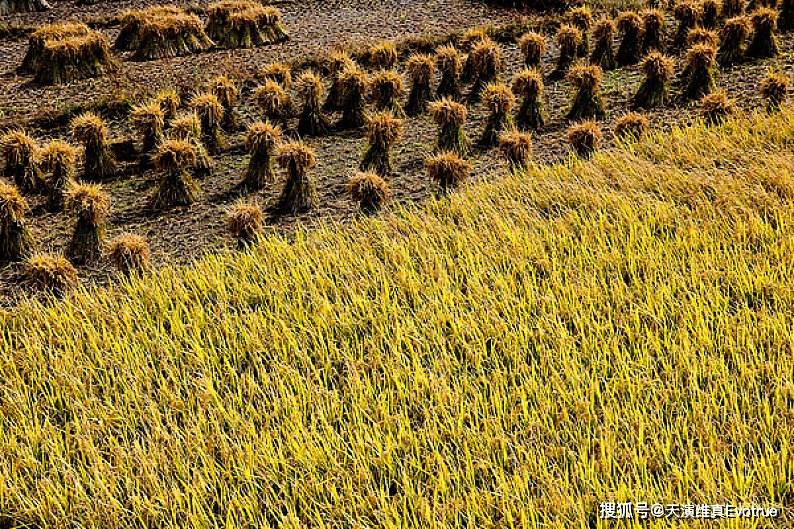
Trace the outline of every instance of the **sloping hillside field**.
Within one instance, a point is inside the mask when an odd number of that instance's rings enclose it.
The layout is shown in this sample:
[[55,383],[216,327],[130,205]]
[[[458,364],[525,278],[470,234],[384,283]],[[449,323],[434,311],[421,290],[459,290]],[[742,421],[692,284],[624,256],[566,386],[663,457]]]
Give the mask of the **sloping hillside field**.
[[778,112],[737,116],[718,126],[695,125],[625,143],[585,160],[571,159],[474,186],[446,198],[350,223],[297,232],[294,239],[267,238],[251,251],[208,256],[190,268],[170,268],[102,290],[78,290],[59,302],[27,302],[2,316],[0,346],[0,527],[178,528],[445,528],[614,527],[618,522],[599,519],[599,502],[634,501],[777,506],[785,511],[776,519],[692,521],[658,519],[652,526],[791,527],[794,504],[794,368],[792,342],[794,243],[794,112],[789,105]]

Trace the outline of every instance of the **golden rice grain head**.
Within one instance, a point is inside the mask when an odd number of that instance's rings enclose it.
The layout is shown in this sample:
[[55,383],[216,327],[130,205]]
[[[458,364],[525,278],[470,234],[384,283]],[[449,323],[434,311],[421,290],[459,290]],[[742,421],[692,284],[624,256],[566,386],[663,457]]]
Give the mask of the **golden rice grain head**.
[[436,63],[440,71],[449,73],[457,76],[461,71],[463,62],[461,54],[455,47],[448,45],[437,47],[436,52]]
[[211,93],[202,93],[194,96],[191,100],[189,106],[199,117],[204,122],[211,124],[219,124],[223,116],[223,107],[217,97],[217,96]]
[[763,98],[768,102],[770,106],[777,106],[784,102],[787,96],[789,84],[789,80],[786,74],[776,71],[768,71],[761,83],[760,88],[760,92]]
[[172,121],[170,127],[170,131],[174,138],[186,140],[190,139],[197,140],[201,137],[201,128],[200,121],[195,112],[191,112],[175,117]]
[[467,116],[467,110],[465,106],[448,98],[444,98],[439,101],[434,101],[429,104],[429,113],[436,124],[440,126],[452,125],[457,126],[461,126],[465,123]]
[[179,139],[167,139],[159,147],[154,159],[156,167],[162,171],[180,171],[185,169],[194,165],[196,161],[196,152],[193,144],[188,141]]
[[277,159],[280,166],[285,169],[294,166],[304,170],[310,169],[316,165],[316,156],[313,149],[301,141],[294,141],[283,144],[278,148]]
[[149,243],[145,237],[139,235],[126,233],[118,236],[109,243],[108,250],[108,255],[111,262],[118,270],[125,274],[133,272],[141,272],[147,270],[150,265],[151,253]]
[[111,207],[111,202],[110,197],[99,184],[82,184],[78,183],[70,186],[66,191],[65,202],[67,208],[76,214],[77,217],[92,224],[97,225],[101,224],[107,217],[110,213]]
[[353,199],[361,204],[362,208],[372,210],[377,209],[390,200],[391,192],[389,184],[381,177],[377,174],[372,172],[356,172],[350,179],[347,184],[348,191]]
[[313,71],[305,71],[298,76],[296,83],[296,88],[299,95],[305,100],[318,100],[323,97],[324,92],[324,88],[321,77]]
[[641,31],[643,26],[641,17],[636,11],[623,11],[618,15],[616,24],[618,29],[621,33],[635,33]]
[[251,152],[257,151],[266,152],[272,150],[281,139],[281,128],[266,121],[259,121],[249,126],[246,135],[246,148]]
[[226,75],[222,75],[213,79],[210,84],[211,91],[218,99],[222,106],[231,106],[236,102],[239,91],[237,84],[233,79]]
[[567,24],[561,24],[556,35],[556,40],[559,47],[570,50],[579,46],[583,39],[581,31],[574,26]]
[[158,92],[155,96],[154,100],[160,107],[167,119],[170,119],[174,117],[182,100],[176,90],[172,89],[166,89]]
[[689,49],[686,56],[686,61],[690,68],[699,68],[703,67],[707,68],[711,68],[714,64],[716,57],[716,47],[706,44],[696,44]]
[[357,66],[355,65],[351,67],[344,69],[340,76],[340,81],[343,93],[348,94],[354,92],[358,92],[364,95],[368,90],[370,83],[370,78],[367,73]]
[[520,37],[518,43],[519,48],[525,58],[528,57],[541,57],[545,51],[546,45],[545,38],[542,34],[534,32],[527,32]]
[[567,12],[567,17],[571,24],[583,30],[585,30],[592,25],[593,18],[593,14],[591,10],[588,6],[584,5],[573,8]]
[[26,259],[23,266],[23,274],[25,282],[33,289],[40,292],[44,291],[59,295],[76,286],[78,282],[77,270],[64,256],[60,255],[42,253],[33,255]]
[[7,164],[15,166],[30,162],[35,154],[37,147],[36,141],[26,133],[24,131],[15,129],[5,133],[0,139],[0,145],[2,145],[3,155]]
[[594,26],[593,31],[593,36],[595,40],[605,40],[611,42],[616,31],[616,27],[614,22],[610,19],[605,17],[599,19]]
[[732,17],[725,21],[725,23],[720,33],[722,40],[736,40],[743,41],[750,32],[751,30],[751,25],[750,18],[743,15]]
[[702,97],[700,102],[701,110],[701,116],[708,122],[716,122],[736,112],[735,103],[729,98],[726,90],[716,90]]
[[333,74],[337,74],[346,68],[354,65],[354,61],[346,51],[334,50],[329,53],[326,59],[326,66],[329,72]]
[[381,70],[372,75],[370,81],[370,87],[372,91],[376,93],[393,94],[398,95],[403,92],[403,83],[402,78],[399,73],[394,70]]
[[475,70],[479,72],[495,67],[500,68],[502,61],[502,51],[500,46],[495,42],[489,39],[476,44],[471,53],[472,58]]
[[630,112],[618,118],[615,123],[615,136],[622,138],[628,137],[639,138],[646,134],[649,128],[649,121],[646,115],[635,112]]
[[597,123],[593,121],[584,121],[573,125],[568,129],[567,138],[568,142],[580,156],[590,154],[594,151],[599,148],[603,135]]
[[281,85],[286,91],[292,86],[292,73],[291,68],[288,64],[281,62],[277,62],[275,63],[271,63],[260,70],[258,76],[263,81],[271,80]]
[[77,161],[78,152],[76,148],[66,142],[59,140],[52,140],[41,150],[41,160],[44,167],[51,171],[56,167],[73,167]]
[[435,72],[435,62],[433,57],[427,54],[421,54],[417,53],[410,56],[406,63],[406,69],[413,82],[418,83],[429,83],[431,80]]
[[777,24],[778,14],[774,9],[766,7],[762,7],[751,13],[751,21],[754,31],[766,33],[767,32],[772,32]]
[[226,222],[227,229],[231,236],[239,241],[252,242],[262,230],[264,225],[264,215],[262,209],[258,204],[250,202],[239,201],[230,208],[227,213]]
[[531,156],[532,144],[532,137],[530,133],[526,132],[522,132],[514,129],[510,129],[502,132],[499,136],[498,147],[503,156],[509,160],[512,165],[522,166],[526,164]]
[[674,63],[672,59],[659,52],[650,52],[643,60],[640,66],[641,71],[649,78],[656,79],[661,82],[665,82],[671,78],[674,72]]
[[281,85],[271,80],[266,80],[264,84],[256,89],[253,94],[254,99],[259,107],[268,115],[275,116],[283,114],[286,110],[290,103],[288,94]]
[[530,99],[539,97],[543,94],[544,86],[543,75],[536,69],[532,68],[522,70],[515,75],[512,81],[512,89],[515,95]]
[[130,114],[131,121],[133,125],[140,130],[160,130],[164,127],[165,115],[158,102],[154,101],[149,103],[144,104],[133,107]]
[[646,32],[657,32],[662,29],[665,24],[664,13],[662,10],[654,8],[642,10],[639,14],[642,22],[642,25]]
[[487,85],[483,93],[482,100],[486,108],[492,113],[505,114],[509,113],[515,105],[516,100],[514,95],[510,88],[506,85],[501,83],[492,83]]
[[491,40],[487,32],[484,28],[478,27],[467,29],[459,39],[459,44],[460,48],[467,52],[473,49],[474,46],[478,43],[487,40]]
[[391,68],[397,63],[398,57],[396,46],[392,42],[384,41],[369,48],[366,54],[367,60],[370,65],[376,68]]
[[24,219],[25,215],[28,210],[28,204],[24,197],[19,192],[15,186],[0,181],[0,224],[6,225],[20,222]]
[[87,112],[73,118],[71,122],[71,132],[74,139],[83,142],[96,142],[105,141],[107,134],[107,127],[105,121],[95,113]]
[[471,163],[463,159],[456,153],[449,151],[446,151],[429,156],[425,161],[425,166],[428,175],[432,180],[446,184],[448,186],[455,187],[468,179],[472,169]]
[[679,22],[688,26],[694,25],[700,18],[702,14],[701,5],[693,0],[682,0],[675,5],[673,12],[674,16]]
[[368,118],[367,129],[367,136],[370,143],[387,147],[393,144],[398,140],[402,133],[404,121],[397,118],[390,112],[386,111],[372,113]]
[[691,46],[695,44],[707,44],[717,48],[720,41],[718,34],[714,31],[713,31],[698,27],[690,30],[687,35],[687,44]]
[[601,85],[602,77],[602,70],[598,65],[577,64],[568,71],[567,78],[577,89],[593,89]]

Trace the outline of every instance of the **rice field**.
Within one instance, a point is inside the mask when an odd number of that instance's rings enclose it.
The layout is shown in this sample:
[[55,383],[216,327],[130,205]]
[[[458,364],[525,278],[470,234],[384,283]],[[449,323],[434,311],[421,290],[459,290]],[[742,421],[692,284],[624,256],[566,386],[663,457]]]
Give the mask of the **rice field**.
[[573,158],[466,188],[448,197],[340,226],[331,222],[289,238],[269,236],[249,251],[209,255],[190,268],[169,268],[101,290],[80,288],[58,304],[39,298],[0,315],[0,527],[163,528],[566,528],[633,526],[598,519],[599,501],[655,501],[779,506],[785,511],[775,520],[692,522],[660,520],[652,526],[794,527],[794,369],[792,339],[794,244],[794,108],[771,114],[740,114],[715,127],[699,123],[598,152],[589,161]]

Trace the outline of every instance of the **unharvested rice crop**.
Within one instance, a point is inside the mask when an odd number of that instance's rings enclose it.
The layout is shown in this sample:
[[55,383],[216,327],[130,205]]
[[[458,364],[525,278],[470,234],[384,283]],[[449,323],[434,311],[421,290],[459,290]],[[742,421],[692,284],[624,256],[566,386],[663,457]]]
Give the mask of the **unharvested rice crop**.
[[[421,207],[356,221],[353,228],[325,227],[291,238],[266,238],[250,252],[209,256],[190,269],[166,269],[151,278],[133,279],[106,290],[68,294],[61,304],[29,303],[0,315],[0,374],[3,410],[0,443],[0,511],[11,526],[118,528],[141,527],[370,527],[375,528],[544,527],[559,529],[598,526],[598,502],[648,500],[791,506],[794,426],[791,362],[794,189],[791,179],[794,111],[788,106],[778,113],[730,118],[718,127],[697,126],[649,136],[628,149],[600,151],[590,160],[539,168],[467,189]],[[687,525],[662,518],[652,527],[666,529]],[[774,527],[790,525],[782,518],[768,522]]]

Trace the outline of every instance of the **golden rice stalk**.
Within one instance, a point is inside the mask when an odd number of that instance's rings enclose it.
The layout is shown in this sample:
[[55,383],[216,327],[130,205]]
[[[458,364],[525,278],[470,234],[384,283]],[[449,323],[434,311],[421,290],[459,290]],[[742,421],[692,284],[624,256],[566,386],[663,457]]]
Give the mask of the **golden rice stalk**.
[[399,73],[394,70],[382,70],[375,73],[370,79],[369,90],[370,88],[370,97],[377,111],[388,111],[397,116],[404,116],[401,100],[403,95],[403,83],[402,78]]
[[263,85],[255,89],[253,96],[254,99],[266,118],[274,122],[280,122],[285,128],[292,109],[292,103],[288,93],[281,85],[272,80],[266,80]]
[[568,24],[562,24],[558,30],[556,37],[559,53],[555,68],[551,75],[551,79],[560,79],[564,77],[569,68],[576,58],[579,45],[584,37],[579,29]]
[[246,135],[246,147],[250,156],[246,171],[241,186],[250,191],[255,191],[275,182],[276,178],[274,167],[275,147],[281,139],[281,130],[268,122],[257,122],[250,126]]
[[179,206],[189,206],[197,200],[201,192],[199,186],[188,170],[196,163],[196,155],[194,145],[186,140],[168,139],[161,144],[155,158],[155,165],[164,174],[152,201],[152,206],[157,209],[161,209]]
[[120,18],[120,31],[113,45],[114,49],[122,51],[134,51],[141,45],[140,38],[140,31],[142,26],[147,20],[182,14],[183,10],[177,6],[170,5],[156,6],[144,9],[127,10]]
[[507,161],[510,168],[516,171],[524,169],[528,166],[531,157],[532,145],[532,138],[530,133],[511,129],[501,133],[499,137],[498,146],[500,151]]
[[748,57],[755,58],[767,58],[777,56],[779,52],[777,41],[775,34],[775,27],[777,23],[778,15],[776,11],[770,8],[762,7],[757,10],[750,15],[753,29],[751,40],[747,47],[746,53]]
[[75,264],[82,265],[97,262],[101,257],[107,218],[111,209],[111,203],[109,195],[97,184],[75,184],[67,190],[66,199],[66,208],[75,215],[75,221],[72,238],[67,250],[67,255]]
[[598,124],[593,121],[584,121],[573,125],[568,129],[567,138],[569,144],[578,156],[584,158],[589,158],[599,147],[603,136]]
[[579,29],[583,36],[583,38],[578,48],[577,53],[578,57],[586,57],[590,54],[589,46],[588,35],[593,22],[593,14],[590,8],[585,5],[575,7],[568,11],[567,18],[571,24],[578,29]]
[[223,0],[208,6],[208,20],[206,31],[210,38],[220,46],[226,48],[246,48],[283,42],[289,39],[289,35],[283,23],[280,11],[272,6],[264,6],[256,2],[245,0]]
[[616,63],[613,48],[613,42],[615,35],[616,27],[613,21],[608,18],[601,18],[595,25],[593,32],[594,45],[590,57],[590,63],[599,66],[605,70],[615,69]]
[[640,65],[640,69],[644,73],[645,77],[634,97],[634,102],[638,107],[645,108],[650,108],[663,105],[669,100],[669,83],[674,71],[674,64],[672,59],[657,51],[653,51],[647,55]]
[[482,93],[489,84],[496,82],[503,66],[503,58],[501,49],[499,45],[491,40],[479,42],[470,53],[473,62],[474,76],[474,83],[468,98],[470,102],[480,102]]
[[264,216],[261,208],[258,204],[254,203],[240,201],[230,208],[227,213],[226,224],[228,232],[237,242],[238,248],[243,249],[256,242],[263,229],[264,223]]
[[691,46],[695,44],[706,44],[716,48],[720,44],[720,39],[717,33],[714,31],[703,28],[694,28],[687,34],[687,45]]
[[639,13],[643,26],[642,53],[646,54],[652,51],[662,51],[664,48],[664,36],[666,23],[664,13],[661,9],[652,8],[643,10]]
[[137,106],[133,108],[130,115],[132,125],[140,133],[142,147],[141,151],[142,155],[141,161],[147,165],[151,160],[150,156],[154,151],[163,139],[165,123],[165,115],[159,103],[155,101],[150,103]]
[[202,141],[201,123],[198,117],[193,111],[191,113],[176,117],[171,123],[170,136],[174,139],[184,140],[191,144],[194,148],[196,159],[192,172],[195,177],[202,178],[211,174],[213,166],[213,161]]
[[345,69],[354,67],[354,62],[346,52],[335,50],[328,55],[327,59],[326,66],[331,76],[331,85],[323,109],[327,111],[336,111],[341,110],[341,97],[342,89],[340,80],[341,74]]
[[391,193],[389,185],[382,177],[375,173],[371,172],[358,172],[348,181],[347,188],[353,200],[357,202],[362,212],[369,214],[379,211],[391,198]]
[[83,179],[89,181],[99,181],[109,177],[116,171],[116,161],[109,144],[107,127],[104,120],[94,113],[86,112],[74,118],[71,123],[71,135],[74,140],[82,143],[84,150],[84,158]]
[[638,63],[642,57],[643,45],[643,22],[639,14],[633,11],[625,11],[620,13],[617,19],[617,28],[621,36],[621,40],[617,51],[616,58],[617,64],[621,66],[633,65]]
[[35,254],[24,260],[23,275],[25,282],[33,291],[38,292],[48,293],[56,297],[61,297],[69,290],[75,287],[78,282],[77,270],[64,256],[51,254]]
[[673,13],[678,23],[674,40],[674,47],[679,49],[685,46],[687,37],[690,30],[698,25],[702,17],[702,5],[692,0],[681,0],[675,5]]
[[224,109],[217,97],[211,93],[198,94],[191,99],[189,106],[197,115],[201,124],[202,142],[211,153],[215,154],[221,151],[225,144],[225,140],[221,131],[221,125],[224,114]]
[[29,208],[27,202],[14,186],[0,182],[0,261],[17,261],[29,255],[33,247],[33,241],[27,223],[26,214]]
[[742,61],[745,53],[744,46],[751,29],[750,20],[747,16],[737,16],[727,20],[720,32],[720,43],[717,55],[718,63],[725,68],[729,67]]
[[634,112],[629,112],[620,117],[616,120],[614,132],[616,137],[624,139],[638,139],[645,135],[649,128],[649,120],[645,115]]
[[34,82],[45,85],[62,84],[77,80],[93,77],[97,77],[116,70],[118,66],[112,56],[107,38],[103,34],[96,31],[90,31],[84,35],[67,37],[55,40],[45,40],[39,57],[33,64]]
[[700,110],[701,116],[706,123],[713,125],[719,124],[728,117],[736,112],[736,107],[735,102],[728,98],[727,92],[723,90],[717,90],[703,97],[700,102],[701,107]]
[[686,99],[694,99],[702,97],[713,91],[716,86],[715,76],[716,48],[705,44],[698,44],[690,48],[686,56],[686,65],[681,77],[683,88],[682,96]]
[[110,241],[108,248],[108,254],[110,261],[119,272],[126,276],[143,273],[150,268],[151,251],[147,239],[141,236],[133,234],[122,234]]
[[315,152],[308,146],[300,141],[285,143],[279,147],[277,153],[277,159],[279,164],[287,173],[286,181],[278,201],[278,209],[283,212],[296,213],[311,209],[317,204],[317,193],[315,183],[310,171],[316,164]]
[[457,153],[449,151],[445,151],[432,155],[425,160],[425,167],[429,178],[437,184],[437,195],[442,196],[456,189],[469,178],[472,168],[471,164],[467,161],[461,158]]
[[75,166],[78,154],[76,149],[70,145],[60,140],[53,140],[44,147],[41,154],[42,168],[51,174],[47,180],[48,196],[48,208],[52,211],[62,211],[65,201],[66,191],[75,181]]
[[513,128],[512,110],[515,105],[515,97],[510,88],[506,85],[498,83],[491,83],[485,88],[482,98],[485,107],[489,113],[484,131],[480,139],[480,145],[487,147],[497,146],[501,133],[505,131]]
[[296,85],[297,91],[302,100],[302,106],[298,122],[298,133],[303,136],[319,136],[327,133],[330,127],[327,117],[323,114],[321,101],[324,94],[324,88],[321,77],[313,71],[308,71],[303,73],[298,77]]
[[276,62],[267,65],[258,71],[257,76],[262,82],[269,81],[267,80],[273,81],[280,85],[285,90],[289,90],[292,85],[292,73],[291,68],[288,64],[281,62]]
[[436,63],[441,76],[436,94],[438,98],[442,98],[447,97],[457,99],[460,95],[460,78],[462,67],[462,58],[460,52],[452,46],[446,45],[439,47],[436,51]]
[[366,52],[364,57],[367,64],[373,68],[386,69],[392,69],[396,65],[398,58],[397,50],[393,42],[384,41],[370,47]]
[[367,134],[368,146],[360,165],[361,171],[373,171],[384,178],[392,173],[391,149],[401,136],[403,127],[403,121],[387,111],[381,111],[370,116],[367,128]]
[[34,192],[41,189],[43,182],[37,156],[38,147],[34,139],[21,130],[12,130],[0,136],[0,144],[5,162],[2,176],[13,182],[24,192]]
[[181,103],[181,99],[178,93],[173,89],[165,89],[160,91],[155,95],[154,100],[159,106],[163,113],[166,125],[169,125],[174,118]]
[[413,54],[406,62],[406,69],[411,80],[411,88],[405,110],[408,115],[412,116],[416,116],[426,111],[428,103],[431,98],[431,84],[436,68],[434,58],[426,54]]
[[518,46],[523,56],[525,65],[529,68],[540,67],[542,58],[546,48],[545,37],[541,34],[533,32],[529,32],[522,35],[519,39]]
[[91,31],[85,24],[78,22],[58,22],[56,23],[44,25],[35,30],[28,38],[28,48],[21,64],[16,71],[21,74],[32,74],[39,69],[38,64],[41,58],[46,42],[61,40],[72,37],[80,37],[88,35]]
[[467,118],[467,110],[465,106],[445,97],[444,99],[430,103],[429,110],[431,117],[439,128],[436,147],[437,151],[452,151],[464,156],[467,152],[469,147],[469,141],[464,130],[464,126]]
[[235,111],[235,105],[237,101],[239,90],[235,81],[227,76],[223,75],[215,78],[211,81],[211,91],[219,101],[223,109],[223,116],[221,121],[221,125],[224,130],[231,131],[237,129],[237,119]]
[[780,109],[785,102],[787,97],[789,82],[787,75],[781,72],[769,71],[762,81],[760,88],[761,95],[766,102],[767,109],[771,111]]
[[523,99],[517,115],[517,123],[518,127],[524,130],[537,130],[545,124],[545,117],[543,97],[544,89],[544,84],[542,75],[538,69],[525,69],[515,75],[512,82],[512,89],[514,94]]
[[369,78],[365,72],[356,66],[344,70],[340,76],[342,115],[338,125],[339,129],[353,129],[361,127],[365,124],[366,120],[365,115],[365,101],[369,88]]
[[160,14],[148,16],[141,19],[138,28],[138,33],[135,44],[133,59],[143,61],[189,55],[207,50],[215,44],[205,32],[200,19],[197,15],[179,11],[175,13],[164,12]]
[[578,120],[594,118],[601,118],[605,116],[605,112],[603,99],[600,88],[602,79],[602,72],[599,66],[591,65],[585,65],[581,64],[572,68],[568,74],[568,80],[577,90],[566,118],[573,120]]

